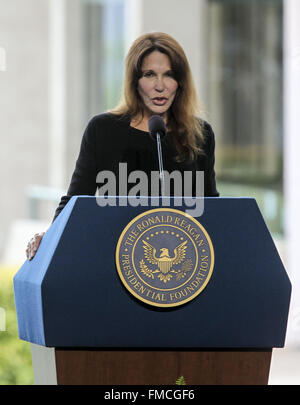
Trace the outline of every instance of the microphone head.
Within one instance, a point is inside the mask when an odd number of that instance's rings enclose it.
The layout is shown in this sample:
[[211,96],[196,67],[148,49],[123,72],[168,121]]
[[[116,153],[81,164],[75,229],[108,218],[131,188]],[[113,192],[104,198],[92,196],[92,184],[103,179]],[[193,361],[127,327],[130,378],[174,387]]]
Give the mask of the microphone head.
[[149,118],[148,123],[149,132],[152,138],[155,139],[156,139],[156,134],[159,133],[162,139],[166,134],[166,126],[164,121],[161,116],[157,115],[154,115]]

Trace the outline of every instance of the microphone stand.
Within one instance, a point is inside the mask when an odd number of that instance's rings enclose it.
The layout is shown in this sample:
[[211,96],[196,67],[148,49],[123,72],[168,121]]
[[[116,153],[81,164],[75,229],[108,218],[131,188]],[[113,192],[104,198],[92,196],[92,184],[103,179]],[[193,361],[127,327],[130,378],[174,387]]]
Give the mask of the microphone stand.
[[162,153],[161,142],[160,134],[157,132],[156,136],[157,144],[158,155],[159,169],[159,176],[161,184],[161,191],[163,197],[165,194],[165,183],[163,167]]

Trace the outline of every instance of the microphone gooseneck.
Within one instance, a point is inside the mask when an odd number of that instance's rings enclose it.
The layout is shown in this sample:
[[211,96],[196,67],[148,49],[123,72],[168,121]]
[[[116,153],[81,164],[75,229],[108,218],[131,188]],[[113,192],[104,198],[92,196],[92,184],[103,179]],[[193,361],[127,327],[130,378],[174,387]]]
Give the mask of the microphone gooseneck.
[[163,162],[162,156],[161,139],[162,138],[166,135],[166,127],[163,119],[158,115],[152,115],[148,121],[148,125],[150,136],[155,140],[156,138],[157,144],[158,159],[159,167],[159,174],[161,185],[161,191],[163,197],[165,194],[165,183],[164,179]]

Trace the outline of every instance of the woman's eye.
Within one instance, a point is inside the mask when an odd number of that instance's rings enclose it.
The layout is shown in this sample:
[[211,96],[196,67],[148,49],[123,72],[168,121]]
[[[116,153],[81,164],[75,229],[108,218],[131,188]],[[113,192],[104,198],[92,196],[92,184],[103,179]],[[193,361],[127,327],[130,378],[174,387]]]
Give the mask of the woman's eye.
[[145,71],[143,75],[145,76],[143,77],[152,77],[154,74],[154,72],[150,71],[146,72]]
[[174,73],[172,71],[168,71],[167,73],[166,71],[166,76],[174,78]]

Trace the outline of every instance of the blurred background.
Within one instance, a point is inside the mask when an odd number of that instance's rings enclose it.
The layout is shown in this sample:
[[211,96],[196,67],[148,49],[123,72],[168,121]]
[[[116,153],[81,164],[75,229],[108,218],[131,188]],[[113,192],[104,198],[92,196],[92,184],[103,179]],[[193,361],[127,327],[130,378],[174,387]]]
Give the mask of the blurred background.
[[78,154],[82,135],[88,121],[92,116],[115,106],[120,97],[123,75],[124,57],[132,41],[143,32],[164,31],[175,37],[182,45],[190,62],[199,96],[206,112],[204,117],[213,127],[216,138],[216,169],[218,190],[222,196],[248,196],[256,198],[293,285],[293,291],[286,348],[274,350],[269,384],[300,384],[300,278],[298,267],[300,260],[299,212],[300,200],[300,160],[297,153],[300,148],[299,116],[300,78],[300,0],[294,0],[14,0],[0,0],[0,169],[2,186],[0,207],[0,384],[33,384],[33,374],[29,344],[18,339],[12,284],[13,276],[24,261],[27,242],[37,232],[45,231],[50,225],[60,197],[66,192]]

